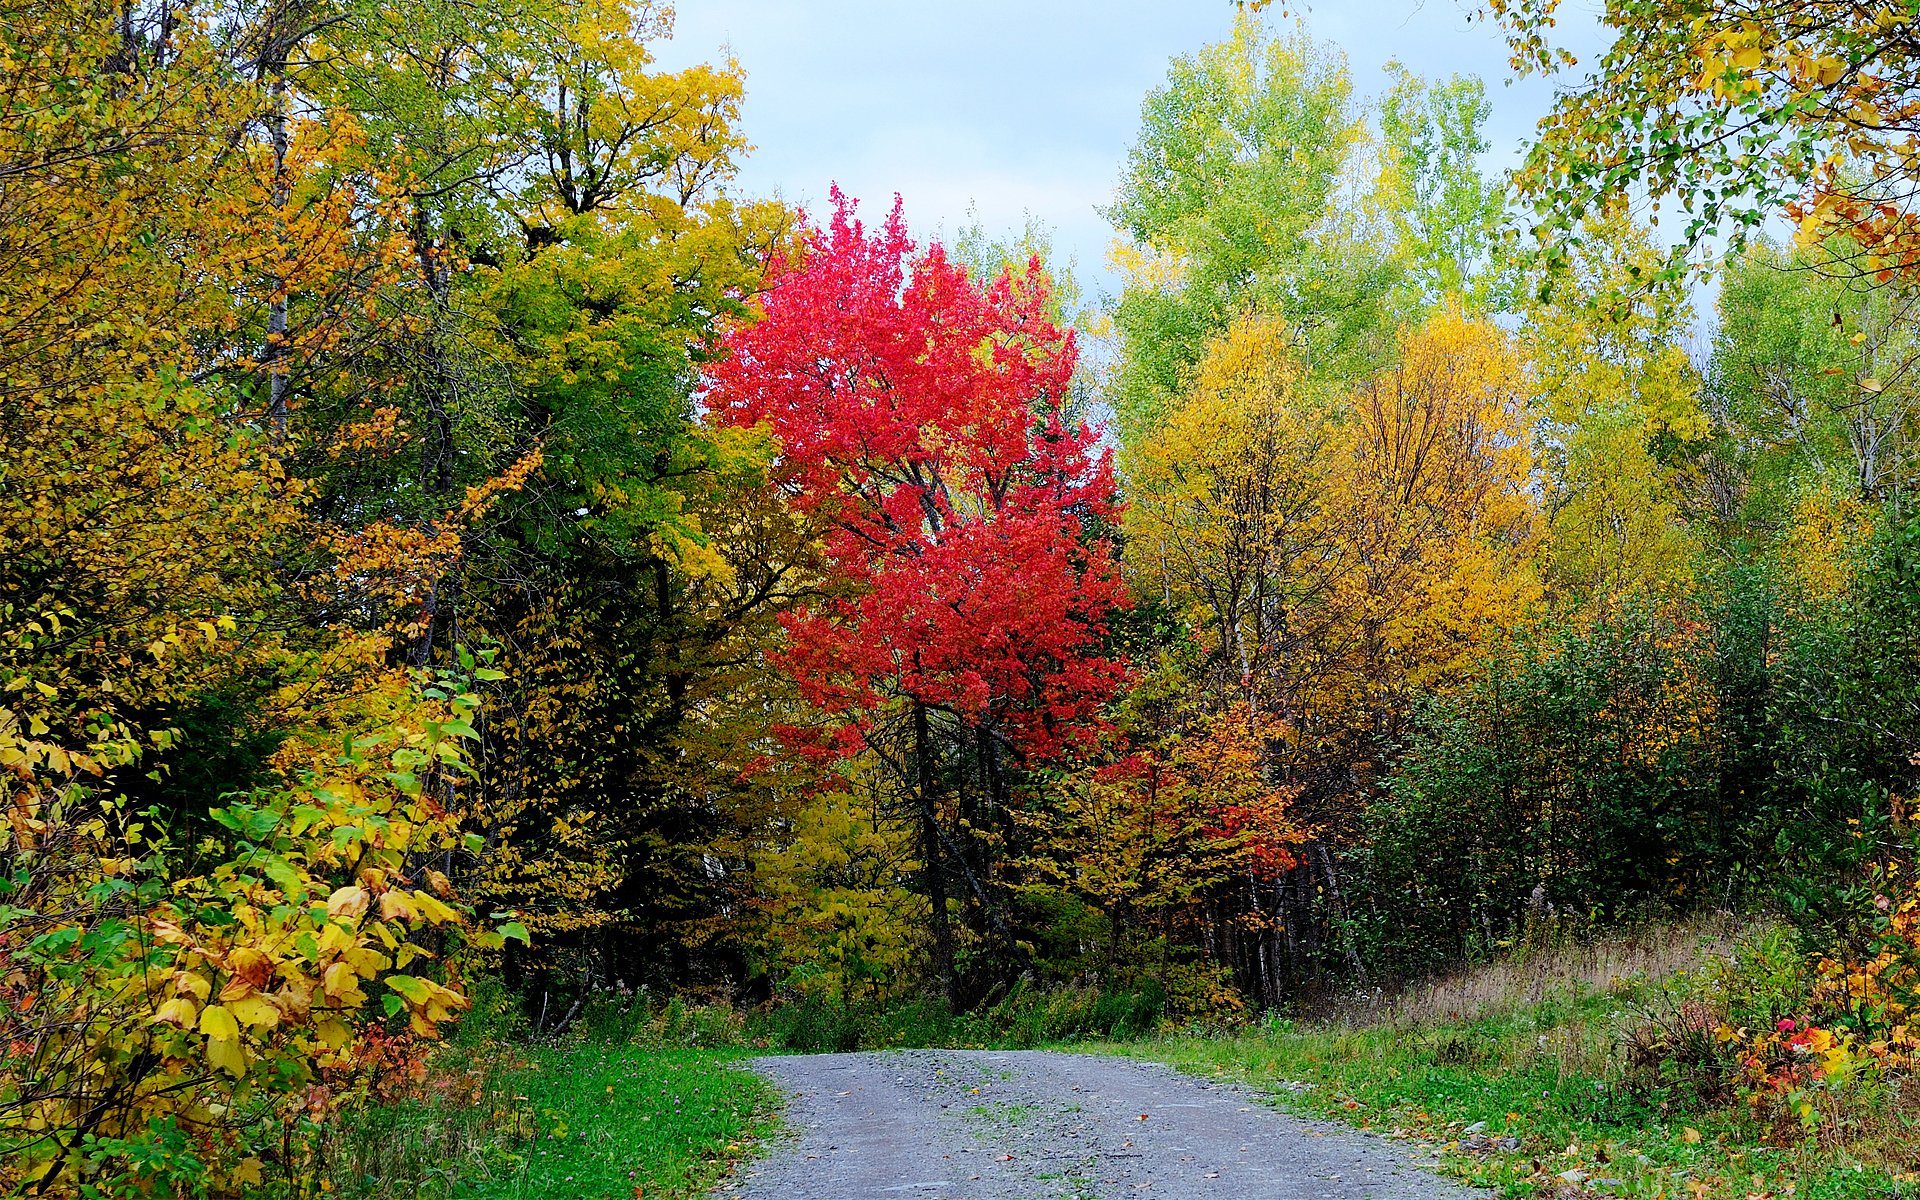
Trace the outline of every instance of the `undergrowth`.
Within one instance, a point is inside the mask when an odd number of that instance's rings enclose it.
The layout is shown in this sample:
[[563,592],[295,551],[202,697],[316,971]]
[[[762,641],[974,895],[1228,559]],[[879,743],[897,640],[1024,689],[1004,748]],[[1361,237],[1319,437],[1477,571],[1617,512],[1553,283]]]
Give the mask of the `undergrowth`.
[[665,1046],[746,1048],[759,1052],[831,1052],[920,1047],[1016,1049],[1147,1036],[1161,1025],[1166,1007],[1164,995],[1152,987],[1133,994],[1084,989],[1019,989],[978,1011],[955,1013],[935,999],[845,1003],[811,995],[760,1009],[742,1010],[726,1004],[694,1005],[676,997],[659,1004],[647,1004],[644,997],[606,998],[587,1008],[579,1023],[592,1039]]
[[1744,1031],[1792,1023],[1810,988],[1804,958],[1786,933],[1770,925],[1712,921],[1523,954],[1388,1000],[1358,996],[1318,1021],[1269,1018],[1234,1030],[1188,1029],[1088,1048],[1164,1060],[1190,1072],[1236,1078],[1268,1091],[1285,1107],[1374,1130],[1435,1158],[1443,1170],[1507,1196],[1729,1197],[1762,1200],[1786,1196],[1840,1200],[1918,1196],[1920,1096],[1896,1073],[1860,1071],[1819,1098],[1824,1107],[1804,1121],[1785,1095],[1743,1085]]
[[686,1200],[704,1195],[774,1125],[774,1095],[763,1081],[738,1065],[740,1046],[662,1045],[656,1040],[610,1037],[581,1026],[562,1037],[531,1043],[506,1015],[507,1003],[496,998],[470,1024],[381,1100],[312,1131],[322,1141],[324,1170],[309,1180],[266,1180],[260,1196],[338,1196],[353,1200],[529,1200],[557,1195],[576,1200]]

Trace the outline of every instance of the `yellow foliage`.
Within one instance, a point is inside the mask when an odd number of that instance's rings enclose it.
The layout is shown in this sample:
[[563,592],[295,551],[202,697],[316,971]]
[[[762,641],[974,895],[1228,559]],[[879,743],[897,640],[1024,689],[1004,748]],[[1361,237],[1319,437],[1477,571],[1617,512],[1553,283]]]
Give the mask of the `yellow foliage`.
[[1565,272],[1555,277],[1551,299],[1530,306],[1522,337],[1535,388],[1533,405],[1546,475],[1546,567],[1552,585],[1583,603],[1605,602],[1633,592],[1671,588],[1687,582],[1698,546],[1679,509],[1676,471],[1655,457],[1655,445],[1685,446],[1707,437],[1710,428],[1699,401],[1699,380],[1678,340],[1691,315],[1684,301],[1636,285],[1655,276],[1661,262],[1652,241],[1621,207],[1590,220]]
[[918,867],[907,830],[882,814],[876,800],[843,791],[826,791],[814,797],[796,812],[780,841],[758,856],[754,922],[762,963],[799,991],[843,1000],[885,999],[914,986],[925,955],[926,899],[909,890],[904,882]]
[[1789,526],[1785,532],[1780,559],[1799,587],[1802,598],[1818,603],[1837,599],[1850,580],[1854,553],[1871,535],[1874,514],[1856,493],[1823,482],[1807,485],[1796,495]]
[[[13,873],[8,920],[0,932],[0,1043],[13,1048],[0,1057],[0,1143],[8,1147],[7,1182],[76,1178],[87,1151],[81,1139],[132,1137],[165,1118],[199,1139],[209,1167],[250,1158],[237,1123],[242,1101],[293,1110],[349,1095],[366,1080],[359,1043],[391,1013],[406,1013],[413,1033],[426,1038],[467,1004],[454,986],[399,969],[400,963],[428,963],[444,974],[446,953],[462,943],[466,913],[436,899],[418,861],[463,847],[445,803],[468,773],[462,749],[479,699],[445,678],[435,702],[416,687],[393,699],[402,717],[350,741],[289,790],[249,797],[211,814],[225,834],[196,848],[203,871],[169,876],[169,863],[184,850],[121,804],[21,763],[5,781],[9,823],[0,829],[0,857]],[[468,937],[470,943],[498,946],[498,934]]]
[[1305,751],[1345,744],[1366,761],[1366,745],[1402,713],[1413,691],[1451,686],[1493,632],[1511,625],[1540,595],[1529,561],[1537,531],[1526,373],[1510,338],[1492,326],[1445,308],[1401,338],[1398,363],[1341,397],[1321,397],[1304,386],[1288,331],[1271,318],[1243,318],[1216,340],[1197,371],[1185,403],[1124,461],[1131,504],[1128,567],[1139,589],[1160,595],[1206,636],[1220,696],[1251,706],[1254,722]]

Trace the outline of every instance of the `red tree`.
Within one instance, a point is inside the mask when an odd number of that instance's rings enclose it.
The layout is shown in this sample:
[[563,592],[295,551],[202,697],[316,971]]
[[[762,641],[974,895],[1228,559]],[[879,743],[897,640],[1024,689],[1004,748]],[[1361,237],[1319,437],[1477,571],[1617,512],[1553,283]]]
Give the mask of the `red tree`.
[[1118,515],[1110,459],[1084,424],[1070,424],[1063,411],[1077,355],[1074,337],[1047,317],[1045,282],[1038,263],[979,282],[935,244],[916,255],[897,201],[883,227],[869,233],[836,187],[832,221],[804,235],[798,255],[771,266],[760,319],[730,331],[724,356],[707,370],[710,410],[720,422],[769,426],[780,444],[780,479],[796,503],[830,520],[826,554],[845,590],[787,618],[788,647],[779,659],[809,702],[835,721],[839,749],[884,748],[875,735],[898,715],[911,722],[911,787],[919,812],[933,918],[936,968],[954,994],[943,859],[953,858],[984,907],[987,899],[939,817],[930,718],[940,715],[973,737],[989,761],[999,745],[1025,756],[1051,756],[1097,727],[1099,709],[1125,677],[1125,663],[1104,654],[1109,614],[1125,600],[1106,530]]

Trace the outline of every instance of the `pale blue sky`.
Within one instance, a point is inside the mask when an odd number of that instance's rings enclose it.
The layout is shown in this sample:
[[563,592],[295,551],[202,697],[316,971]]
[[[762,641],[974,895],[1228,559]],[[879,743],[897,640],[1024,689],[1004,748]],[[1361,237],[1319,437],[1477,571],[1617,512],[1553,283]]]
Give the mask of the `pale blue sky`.
[[[973,205],[990,233],[1018,230],[1026,212],[1053,229],[1058,249],[1075,257],[1089,287],[1111,286],[1102,268],[1112,232],[1096,210],[1107,202],[1137,127],[1140,99],[1163,78],[1169,58],[1226,36],[1235,13],[1229,0],[1019,0],[922,3],[898,0],[681,0],[673,43],[658,47],[663,67],[713,59],[728,47],[748,73],[743,125],[755,148],[746,163],[739,190],[779,196],[819,210],[834,180],[872,211],[900,192],[916,234],[956,230]],[[1466,18],[1469,0],[1313,0],[1304,17],[1311,34],[1346,50],[1361,95],[1380,92],[1389,59],[1430,77],[1466,72],[1486,79],[1493,108],[1489,167],[1505,167],[1549,100],[1549,88],[1536,80],[1507,87],[1507,53],[1496,28]],[[1562,27],[1587,31],[1600,0],[1568,0]]]

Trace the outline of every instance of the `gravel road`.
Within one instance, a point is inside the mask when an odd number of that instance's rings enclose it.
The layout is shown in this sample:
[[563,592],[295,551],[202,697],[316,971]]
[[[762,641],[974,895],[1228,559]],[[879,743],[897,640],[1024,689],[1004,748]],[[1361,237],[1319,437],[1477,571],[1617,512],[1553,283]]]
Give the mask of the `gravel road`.
[[1122,1059],[1047,1052],[897,1051],[758,1059],[752,1065],[788,1095],[787,1132],[769,1145],[766,1159],[745,1166],[717,1195],[745,1200],[1043,1200],[1109,1200],[1120,1197],[1205,1200],[1477,1200],[1485,1195],[1427,1173],[1405,1146],[1330,1124],[1306,1121],[1277,1112],[1238,1087],[1183,1076],[1161,1065]]

